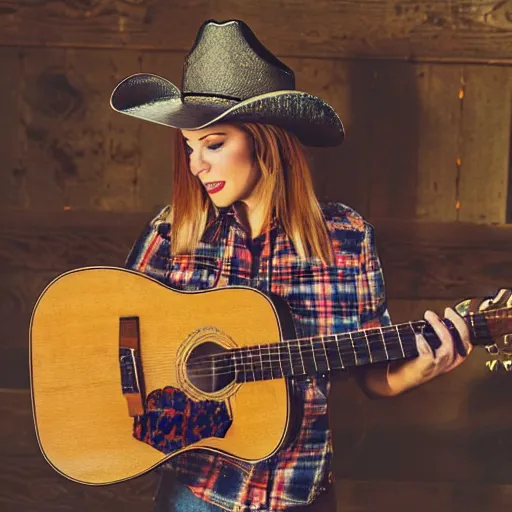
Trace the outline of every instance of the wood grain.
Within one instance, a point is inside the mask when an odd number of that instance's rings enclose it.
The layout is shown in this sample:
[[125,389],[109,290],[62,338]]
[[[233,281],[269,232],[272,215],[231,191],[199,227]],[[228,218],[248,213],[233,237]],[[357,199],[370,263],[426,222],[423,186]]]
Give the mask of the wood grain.
[[458,197],[460,201],[459,220],[473,222],[506,222],[506,214],[509,173],[509,157],[512,86],[512,75],[509,68],[490,68],[469,66],[464,68],[462,79],[463,83],[464,97],[461,107],[461,115],[460,144],[459,148],[461,163],[459,173]]
[[[455,300],[470,296],[483,296],[493,293],[499,286],[506,287],[512,283],[512,274],[508,260],[512,244],[512,227],[505,225],[480,225],[462,222],[426,222],[369,218],[375,227],[377,244],[387,279],[388,296],[393,299],[440,299]],[[91,212],[44,212],[35,216],[30,212],[19,211],[14,218],[0,217],[0,257],[4,268],[36,271],[59,272],[85,265],[122,265],[129,249],[153,214],[131,214]]]
[[[43,0],[39,2],[1,0],[0,5],[0,45],[150,49],[162,51],[183,51],[191,47],[198,28],[204,20],[213,18],[218,20],[238,18],[245,20],[271,50],[281,56],[340,57],[458,61],[487,62],[511,62],[512,44],[509,1],[492,0],[481,2],[425,2],[421,0],[321,0],[313,2],[302,0],[243,2],[237,0],[172,2],[161,0],[127,1],[115,4],[107,0],[88,3]],[[288,29],[282,30],[286,22]]]
[[41,456],[34,455],[26,457],[3,456],[0,462],[0,507],[4,510],[13,510],[31,512],[48,512],[52,511],[67,512],[84,512],[92,510],[100,512],[112,512],[117,511],[138,512],[145,511],[150,512],[153,508],[152,497],[156,483],[156,474],[149,474],[129,482],[107,487],[94,487],[81,485],[68,480],[55,472],[44,460]]
[[[450,66],[369,60],[343,61],[328,59],[291,58],[286,61],[297,72],[297,87],[322,97],[339,112],[347,132],[346,142],[338,148],[311,149],[310,154],[316,191],[321,200],[343,201],[368,217],[418,218],[428,220],[463,220],[483,222],[505,221],[510,125],[506,103],[512,92],[511,69],[480,66]],[[0,189],[5,198],[1,209],[136,211],[152,211],[159,205],[168,203],[171,197],[172,149],[173,130],[115,113],[108,107],[110,93],[117,82],[124,77],[140,71],[162,74],[179,84],[184,54],[141,51],[105,51],[91,49],[3,48],[11,78],[0,81],[0,97],[5,98],[9,118],[0,119],[0,133],[4,133],[5,171],[0,174]],[[459,94],[463,81],[466,92],[462,109]],[[456,167],[457,159],[462,159],[462,167]]]

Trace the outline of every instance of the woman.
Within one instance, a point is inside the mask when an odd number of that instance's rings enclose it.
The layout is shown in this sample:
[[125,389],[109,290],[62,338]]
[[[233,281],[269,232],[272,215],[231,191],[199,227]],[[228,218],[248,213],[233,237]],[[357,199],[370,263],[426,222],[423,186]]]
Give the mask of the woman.
[[[182,90],[161,77],[139,74],[122,81],[112,95],[112,105],[117,111],[179,129],[176,140],[172,207],[167,207],[153,220],[133,248],[126,264],[129,268],[143,272],[175,288],[189,290],[209,289],[217,286],[246,285],[284,298],[290,307],[298,337],[326,335],[389,324],[382,273],[374,242],[373,228],[349,207],[339,203],[320,205],[316,200],[303,146],[331,146],[343,142],[343,125],[332,108],[317,97],[295,90],[293,72],[266,50],[244,23],[236,20],[223,23],[205,22],[185,63]],[[172,512],[259,510],[336,511],[330,464],[332,455],[331,433],[328,426],[327,403],[330,382],[322,368],[313,378],[294,378],[295,409],[299,412],[295,437],[272,457],[253,465],[208,451],[191,451],[174,458],[166,465],[156,498],[158,511]],[[402,393],[458,366],[470,351],[469,333],[463,320],[450,308],[445,315],[456,327],[455,341],[445,324],[430,310],[424,314],[441,342],[434,352],[423,336],[416,335],[417,359],[367,369],[363,378],[366,391],[377,396],[390,396]],[[456,341],[464,346],[463,356],[456,349]]]

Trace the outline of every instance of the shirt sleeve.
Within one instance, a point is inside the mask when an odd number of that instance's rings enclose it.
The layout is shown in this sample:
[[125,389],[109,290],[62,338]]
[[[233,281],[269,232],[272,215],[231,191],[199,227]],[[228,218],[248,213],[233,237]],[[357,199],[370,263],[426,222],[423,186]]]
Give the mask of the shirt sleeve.
[[357,282],[358,303],[360,320],[361,329],[379,327],[391,324],[390,316],[387,307],[387,303],[384,278],[380,261],[376,250],[374,229],[372,225],[365,222],[365,234],[362,244],[360,258],[360,263],[361,267]]
[[160,211],[146,226],[130,250],[125,262],[125,268],[149,274],[163,270],[165,266],[164,256],[168,256],[170,241],[170,225],[167,221],[170,208],[168,205]]

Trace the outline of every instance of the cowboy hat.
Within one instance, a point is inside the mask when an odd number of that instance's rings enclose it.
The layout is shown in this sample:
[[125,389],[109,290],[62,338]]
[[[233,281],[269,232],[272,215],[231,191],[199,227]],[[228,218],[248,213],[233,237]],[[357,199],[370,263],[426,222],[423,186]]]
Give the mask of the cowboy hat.
[[208,20],[200,27],[194,45],[185,59],[181,89],[161,76],[145,73],[139,73],[126,78],[117,85],[112,94],[110,103],[113,109],[121,113],[174,128],[191,130],[204,128],[219,122],[254,122],[278,125],[297,135],[303,144],[310,146],[335,146],[343,142],[344,132],[342,122],[332,107],[316,96],[296,90],[294,73],[265,48],[246,24],[239,20],[220,22]]

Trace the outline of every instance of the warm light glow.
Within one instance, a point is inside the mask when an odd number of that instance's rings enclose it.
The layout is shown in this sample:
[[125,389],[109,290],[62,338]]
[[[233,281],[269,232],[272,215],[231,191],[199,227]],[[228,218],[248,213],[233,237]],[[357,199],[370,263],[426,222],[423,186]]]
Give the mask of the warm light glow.
[[456,164],[459,168],[461,165],[461,158],[457,158],[456,163]]
[[460,206],[461,206],[460,200],[457,200],[456,203],[456,210],[460,210]]
[[71,206],[67,205],[65,205],[63,209],[65,210],[63,211],[69,211],[73,208]]
[[462,88],[459,89],[459,94],[458,96],[461,101],[464,97],[464,89]]

